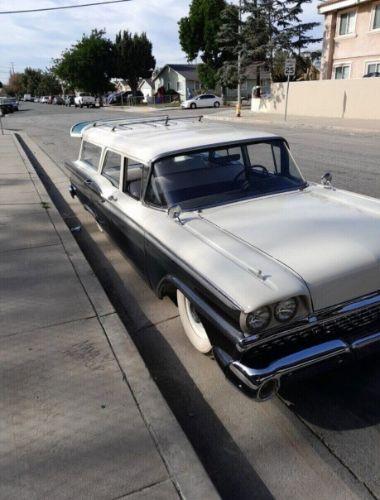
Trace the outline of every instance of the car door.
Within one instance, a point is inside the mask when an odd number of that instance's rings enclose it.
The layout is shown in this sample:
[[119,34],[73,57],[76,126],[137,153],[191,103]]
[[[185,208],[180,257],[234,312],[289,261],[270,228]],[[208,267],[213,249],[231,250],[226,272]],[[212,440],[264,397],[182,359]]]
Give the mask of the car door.
[[198,99],[199,104],[197,104],[197,107],[207,107],[209,106],[208,101],[208,96],[206,95],[200,95]]
[[101,191],[98,201],[97,211],[101,217],[103,226],[115,241],[123,252],[135,265],[140,272],[145,275],[144,231],[143,225],[146,214],[141,202],[142,164],[129,158],[124,157],[117,153],[110,150],[105,152],[103,164],[100,175],[99,184]]
[[83,140],[79,160],[72,162],[66,162],[65,165],[70,172],[70,182],[78,197],[85,207],[87,209],[95,216],[96,205],[97,199],[100,193],[100,188],[97,181],[98,171],[100,161],[102,154],[102,147]]

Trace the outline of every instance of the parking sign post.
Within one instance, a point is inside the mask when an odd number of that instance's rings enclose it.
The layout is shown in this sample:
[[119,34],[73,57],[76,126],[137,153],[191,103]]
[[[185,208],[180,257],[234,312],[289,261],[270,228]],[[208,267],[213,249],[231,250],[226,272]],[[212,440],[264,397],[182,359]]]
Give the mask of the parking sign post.
[[284,72],[287,77],[287,89],[286,93],[285,114],[284,119],[286,122],[287,118],[288,106],[289,86],[290,82],[290,77],[295,75],[296,69],[296,60],[292,58],[290,58],[285,60],[285,65]]
[[3,111],[1,108],[0,113],[0,122],[1,134],[4,135],[4,132],[2,119],[4,115],[3,116]]

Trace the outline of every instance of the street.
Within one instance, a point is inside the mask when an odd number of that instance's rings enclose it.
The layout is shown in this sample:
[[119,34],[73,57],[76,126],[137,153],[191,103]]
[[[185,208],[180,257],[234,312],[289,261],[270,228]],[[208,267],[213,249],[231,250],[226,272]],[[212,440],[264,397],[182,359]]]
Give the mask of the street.
[[[108,237],[99,231],[93,219],[82,208],[77,201],[70,198],[65,184],[65,199],[61,200],[58,192],[50,193],[70,227],[76,217],[84,227],[78,241],[85,255],[130,333],[152,376],[190,441],[222,498],[290,498],[295,499],[380,498],[380,367],[376,360],[347,367],[339,371],[301,381],[285,384],[280,393],[280,397],[265,404],[254,403],[229,384],[214,361],[194,350],[183,333],[177,310],[170,300],[159,301]],[[379,198],[380,189],[379,170],[380,142],[378,136],[308,128],[261,125],[257,128],[277,133],[288,140],[294,156],[307,180],[318,181],[327,170],[332,173],[334,186]],[[77,157],[79,141],[70,138],[69,129],[74,123],[89,119],[142,116],[136,113],[129,114],[103,109],[85,110],[24,102],[20,111],[4,118],[4,127],[15,132],[24,132],[61,168],[65,159]],[[171,115],[209,114],[215,110],[172,110]],[[156,114],[168,114],[166,109]]]

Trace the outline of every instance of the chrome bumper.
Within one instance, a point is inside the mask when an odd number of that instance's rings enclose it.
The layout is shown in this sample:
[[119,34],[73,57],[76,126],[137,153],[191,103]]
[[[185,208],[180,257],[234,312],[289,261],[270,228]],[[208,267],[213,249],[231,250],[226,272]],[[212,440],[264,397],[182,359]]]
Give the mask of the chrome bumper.
[[275,360],[267,366],[258,368],[253,366],[248,366],[240,361],[234,359],[224,351],[218,347],[214,348],[214,354],[216,359],[228,378],[241,389],[247,391],[252,397],[258,401],[264,401],[270,399],[278,390],[280,386],[280,380],[285,375],[290,375],[300,370],[316,365],[322,365],[326,362],[331,362],[331,364],[339,364],[351,358],[367,354],[367,350],[372,352],[374,344],[380,345],[380,331],[379,331],[357,339],[351,343],[338,339],[331,340],[303,349],[281,358]]

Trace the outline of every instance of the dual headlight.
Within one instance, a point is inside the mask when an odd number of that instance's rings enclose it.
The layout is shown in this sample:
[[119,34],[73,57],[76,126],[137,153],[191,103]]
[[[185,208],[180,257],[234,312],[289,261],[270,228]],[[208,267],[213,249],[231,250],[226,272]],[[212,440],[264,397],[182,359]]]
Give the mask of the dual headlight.
[[280,323],[285,323],[292,320],[295,316],[298,310],[298,298],[291,298],[286,300],[279,302],[271,307],[267,306],[260,308],[248,314],[246,318],[246,326],[249,332],[258,332],[268,327],[273,315],[276,321]]

